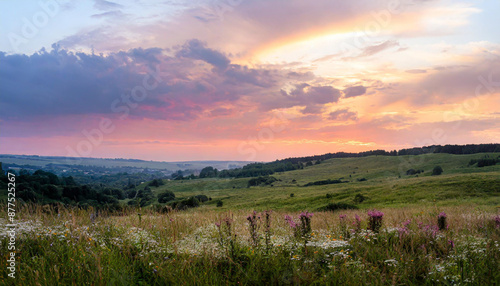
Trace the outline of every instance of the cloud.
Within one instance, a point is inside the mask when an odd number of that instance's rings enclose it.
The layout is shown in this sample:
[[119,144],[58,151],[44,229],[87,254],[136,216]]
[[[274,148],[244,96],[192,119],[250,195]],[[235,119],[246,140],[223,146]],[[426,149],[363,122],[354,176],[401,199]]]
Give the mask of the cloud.
[[218,51],[212,49],[206,48],[206,44],[196,39],[192,39],[182,46],[182,49],[175,54],[179,57],[182,57],[200,60],[204,61],[212,65],[221,69],[225,69],[228,65],[230,61],[225,55]]
[[409,70],[404,71],[407,73],[416,74],[427,73],[427,70],[423,69],[413,69]]
[[347,121],[352,120],[356,121],[358,119],[357,114],[356,112],[352,112],[348,110],[350,109],[339,109],[329,113],[329,118],[330,120],[341,121]]
[[115,11],[110,11],[97,14],[92,15],[91,17],[94,18],[98,19],[103,18],[116,17],[120,17],[124,15],[124,13],[118,10],[113,10]]
[[341,94],[339,90],[331,86],[321,85],[314,86],[307,83],[296,83],[291,91],[287,91],[281,88],[279,92],[274,92],[270,94],[266,94],[265,96],[259,96],[259,101],[262,111],[268,111],[273,109],[288,108],[296,106],[306,106],[302,109],[302,113],[307,114],[316,114],[321,112],[323,104],[336,103],[340,98]]
[[209,112],[212,117],[215,117],[231,115],[231,109],[227,108],[222,108],[220,107],[215,109]]
[[[199,40],[191,40],[182,45],[171,49],[151,48],[138,48],[102,55],[89,54],[81,52],[71,52],[54,45],[51,51],[42,50],[32,55],[8,55],[0,52],[0,93],[10,95],[0,97],[0,119],[6,122],[19,121],[27,122],[61,118],[62,124],[70,117],[80,116],[121,118],[126,117],[136,120],[145,119],[179,121],[191,121],[207,115],[215,117],[231,115],[232,110],[221,106],[241,105],[240,112],[247,112],[255,109],[265,112],[275,109],[303,106],[303,114],[321,114],[324,105],[338,102],[341,96],[340,90],[328,85],[312,84],[308,82],[322,82],[310,72],[297,72],[286,69],[256,66],[252,68],[232,63],[223,53],[208,47]],[[144,87],[145,77],[153,72],[161,80],[152,88],[147,90],[144,100],[136,101],[131,97],[138,87]],[[155,82],[150,75],[146,81],[149,85]],[[292,84],[292,88],[288,91],[283,90],[283,86]]]
[[362,49],[362,52],[357,56],[354,58],[366,57],[374,55],[379,53],[390,48],[399,46],[399,42],[397,41],[392,40],[388,40],[384,42],[379,44],[368,46]]
[[94,0],[94,8],[99,10],[106,11],[119,8],[123,8],[123,5],[115,3],[110,1],[102,0]]
[[360,96],[365,94],[367,90],[366,87],[359,85],[360,86],[355,86],[349,87],[343,90],[345,99],[346,98]]

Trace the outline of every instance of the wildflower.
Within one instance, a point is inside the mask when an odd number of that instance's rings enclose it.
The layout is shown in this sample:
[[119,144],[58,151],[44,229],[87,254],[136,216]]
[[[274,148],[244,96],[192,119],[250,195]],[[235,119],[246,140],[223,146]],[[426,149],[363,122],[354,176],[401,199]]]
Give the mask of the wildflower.
[[285,215],[285,222],[286,220],[289,224],[291,228],[295,228],[297,227],[297,223],[288,215]]
[[455,245],[453,241],[454,240],[448,240],[448,244],[450,245],[452,249],[456,246]]
[[406,229],[408,226],[412,221],[413,220],[409,219],[403,223],[403,225]]
[[361,229],[361,219],[356,213],[355,215],[355,222],[353,224],[355,225],[355,229],[354,232],[359,232]]
[[447,227],[446,220],[447,216],[445,212],[441,212],[438,216],[438,226],[439,230],[443,230],[447,229]]
[[380,229],[382,225],[382,219],[384,215],[384,213],[380,211],[376,210],[371,210],[373,211],[368,211],[369,221],[369,229],[375,232],[378,232]]
[[500,215],[496,215],[494,218],[495,226],[496,228],[500,228]]
[[343,214],[340,214],[339,217],[340,221],[341,220],[345,219],[347,215]]

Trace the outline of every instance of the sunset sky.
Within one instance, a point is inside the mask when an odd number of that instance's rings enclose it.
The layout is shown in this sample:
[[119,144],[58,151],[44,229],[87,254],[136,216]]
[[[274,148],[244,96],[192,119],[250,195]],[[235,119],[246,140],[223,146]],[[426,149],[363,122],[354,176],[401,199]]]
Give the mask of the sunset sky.
[[284,158],[344,151],[389,150],[436,144],[499,143],[500,133],[500,1],[376,0],[357,1],[331,0],[299,1],[295,0],[151,1],[96,1],[43,0],[39,1],[0,1],[0,153],[120,158],[172,161],[199,160],[234,160],[267,161]]

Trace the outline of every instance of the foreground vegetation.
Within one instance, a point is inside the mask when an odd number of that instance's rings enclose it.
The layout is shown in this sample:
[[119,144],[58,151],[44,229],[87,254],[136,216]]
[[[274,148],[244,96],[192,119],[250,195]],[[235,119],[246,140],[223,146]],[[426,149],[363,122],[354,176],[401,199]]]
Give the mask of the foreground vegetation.
[[[374,211],[343,210],[338,212],[298,213],[244,210],[229,212],[195,209],[163,215],[150,211],[128,210],[121,214],[109,215],[102,212],[97,214],[91,209],[53,209],[30,205],[18,210],[18,228],[17,232],[18,268],[15,280],[7,277],[6,266],[0,270],[0,276],[4,285],[254,285],[265,284],[284,285],[288,284],[373,285],[491,285],[500,283],[500,217],[493,208],[461,207],[431,207]],[[8,254],[6,232],[1,232],[0,256],[5,263]]]

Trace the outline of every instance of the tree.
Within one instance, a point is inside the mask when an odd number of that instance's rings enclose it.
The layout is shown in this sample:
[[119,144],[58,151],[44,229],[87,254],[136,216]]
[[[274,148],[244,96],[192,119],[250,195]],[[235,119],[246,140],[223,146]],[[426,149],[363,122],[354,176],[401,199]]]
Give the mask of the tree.
[[210,166],[209,166],[202,169],[199,175],[200,178],[209,178],[216,177],[218,173],[218,171],[217,169]]
[[168,190],[158,195],[158,202],[161,203],[166,203],[175,199],[175,195],[172,191],[168,191]]
[[443,171],[444,170],[440,167],[442,166],[438,166],[434,167],[434,168],[431,175],[441,175]]
[[159,186],[164,184],[162,180],[160,179],[155,179],[153,180],[147,185],[155,187],[159,187]]

